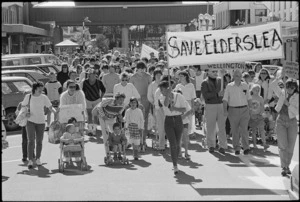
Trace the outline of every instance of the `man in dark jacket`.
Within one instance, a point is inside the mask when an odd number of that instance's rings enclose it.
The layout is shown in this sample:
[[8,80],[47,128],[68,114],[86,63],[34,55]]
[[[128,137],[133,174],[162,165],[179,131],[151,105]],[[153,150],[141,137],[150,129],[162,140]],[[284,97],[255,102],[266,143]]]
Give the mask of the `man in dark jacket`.
[[224,90],[221,90],[221,78],[218,78],[218,69],[210,69],[208,72],[208,77],[202,82],[201,87],[201,92],[205,101],[205,113],[207,133],[207,145],[209,148],[209,153],[213,153],[216,146],[216,132],[218,135],[218,140],[220,143],[220,147],[219,152],[225,155],[225,149],[227,149],[227,141],[225,131],[225,124],[226,118],[223,111],[223,104],[222,97],[223,99]]

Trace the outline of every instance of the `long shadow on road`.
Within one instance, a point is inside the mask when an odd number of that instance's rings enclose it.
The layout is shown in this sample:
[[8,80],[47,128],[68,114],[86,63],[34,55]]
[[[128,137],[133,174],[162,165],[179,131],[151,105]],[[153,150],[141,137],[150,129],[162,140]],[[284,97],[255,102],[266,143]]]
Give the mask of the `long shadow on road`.
[[176,178],[177,183],[180,184],[190,184],[202,182],[202,180],[200,179],[194,179],[196,178],[192,176],[187,174],[183,171],[180,170],[179,173],[174,176],[174,178]]
[[[195,169],[201,166],[203,166],[203,165],[196,162],[194,162],[191,160],[187,160],[183,158],[179,158],[177,163],[182,166],[190,166],[188,167],[193,168]],[[168,162],[172,163],[171,155],[168,153],[166,152],[162,154],[163,158]]]
[[49,178],[51,173],[48,171],[50,170],[43,166],[45,164],[47,163],[44,163],[44,164],[42,165],[40,166],[35,167],[34,165],[33,169],[25,170],[22,171],[17,173],[18,174],[22,174],[32,176],[36,176],[42,178]]

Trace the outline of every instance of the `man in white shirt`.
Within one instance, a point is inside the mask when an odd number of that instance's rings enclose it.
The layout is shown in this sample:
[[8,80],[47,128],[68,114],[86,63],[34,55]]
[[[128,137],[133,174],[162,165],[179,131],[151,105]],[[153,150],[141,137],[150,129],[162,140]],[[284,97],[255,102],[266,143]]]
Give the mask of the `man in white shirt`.
[[241,82],[242,74],[240,70],[234,70],[233,77],[234,81],[228,84],[226,87],[223,99],[223,105],[224,115],[228,117],[230,122],[231,130],[233,137],[233,145],[236,155],[240,155],[240,133],[242,140],[242,145],[245,156],[250,152],[249,147],[249,142],[248,123],[250,119],[249,108],[251,105],[251,98],[248,86],[245,82]]

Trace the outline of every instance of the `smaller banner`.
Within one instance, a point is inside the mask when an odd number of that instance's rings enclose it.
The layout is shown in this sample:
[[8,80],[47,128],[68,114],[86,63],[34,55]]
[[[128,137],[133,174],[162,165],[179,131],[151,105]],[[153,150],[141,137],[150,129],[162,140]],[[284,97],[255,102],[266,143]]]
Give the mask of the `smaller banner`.
[[285,61],[283,65],[284,70],[286,75],[291,78],[296,79],[298,80],[299,78],[299,64],[296,62],[289,61]]
[[141,56],[140,58],[146,57],[146,58],[150,59],[150,53],[153,52],[154,52],[155,57],[159,58],[158,57],[158,51],[144,44],[142,44]]

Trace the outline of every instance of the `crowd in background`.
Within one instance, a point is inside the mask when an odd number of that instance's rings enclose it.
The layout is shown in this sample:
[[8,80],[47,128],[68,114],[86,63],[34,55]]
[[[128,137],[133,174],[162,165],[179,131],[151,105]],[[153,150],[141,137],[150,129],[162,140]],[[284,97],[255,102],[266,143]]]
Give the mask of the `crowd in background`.
[[[124,127],[137,136],[141,133],[140,144],[146,145],[146,138],[153,134],[158,135],[158,150],[165,151],[168,139],[175,173],[178,173],[177,160],[182,157],[181,149],[184,148],[184,156],[188,161],[191,157],[188,152],[189,138],[195,138],[197,128],[204,129],[204,136],[202,144],[211,154],[217,150],[223,155],[228,149],[228,141],[232,139],[232,144],[235,154],[239,156],[241,148],[245,156],[251,152],[249,141],[250,136],[254,149],[258,149],[257,144],[261,144],[264,150],[268,149],[270,141],[277,141],[281,161],[282,175],[290,174],[289,168],[297,135],[297,120],[299,104],[298,82],[287,77],[281,72],[276,72],[272,75],[259,64],[240,70],[231,70],[205,69],[202,65],[181,66],[168,68],[167,58],[165,50],[161,47],[157,56],[151,52],[149,58],[141,58],[139,53],[130,54],[130,53],[123,54],[118,51],[110,51],[105,54],[98,52],[84,52],[79,49],[71,55],[58,55],[62,63],[61,70],[57,75],[53,74],[49,75],[50,80],[45,86],[45,93],[49,100],[44,106],[49,107],[51,102],[53,106],[61,106],[65,104],[82,104],[86,110],[88,135],[94,135],[93,126],[100,123],[101,127],[113,133],[113,124],[118,121],[125,121]],[[119,105],[124,106],[123,111],[119,110],[116,114],[112,111],[107,114],[104,108],[108,106],[112,108]],[[33,159],[32,142],[29,138],[29,158]],[[129,141],[136,149],[139,142]],[[30,124],[27,128],[27,133],[33,133]],[[49,118],[45,130],[49,129],[50,123]],[[153,118],[155,124],[148,125]],[[37,151],[36,156],[40,158],[40,151]],[[134,156],[137,160],[138,155],[135,151]],[[109,137],[107,133],[104,145]],[[56,113],[54,109],[50,108],[51,112]],[[99,119],[95,119],[93,115],[97,115]],[[37,133],[41,130],[37,128]],[[113,114],[110,118],[109,114]]]

